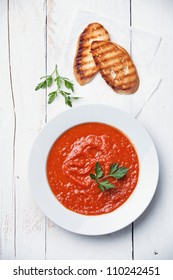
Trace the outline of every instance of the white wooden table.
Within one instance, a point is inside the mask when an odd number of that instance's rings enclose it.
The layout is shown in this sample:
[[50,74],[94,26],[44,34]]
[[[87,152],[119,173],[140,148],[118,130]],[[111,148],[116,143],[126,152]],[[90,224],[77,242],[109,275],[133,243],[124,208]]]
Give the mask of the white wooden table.
[[[172,31],[173,21],[173,1],[168,0],[48,0],[0,0],[0,7],[0,59],[1,63],[0,72],[0,209],[0,259],[173,259],[173,171],[173,133],[172,124],[173,112],[172,108],[173,96],[172,68],[173,62],[173,35]],[[146,211],[135,223],[120,231],[106,236],[92,237],[82,236],[71,233],[62,229],[47,219],[34,202],[27,179],[27,164],[30,146],[34,138],[50,118],[51,114],[51,106],[47,107],[46,94],[35,94],[34,89],[40,76],[44,73],[49,72],[60,59],[65,41],[66,26],[70,24],[71,14],[77,9],[87,10],[120,22],[160,34],[163,39],[157,65],[157,69],[161,70],[163,80],[160,86],[139,115],[138,119],[146,126],[154,141],[158,151],[160,163],[160,177],[157,192],[152,202]]]

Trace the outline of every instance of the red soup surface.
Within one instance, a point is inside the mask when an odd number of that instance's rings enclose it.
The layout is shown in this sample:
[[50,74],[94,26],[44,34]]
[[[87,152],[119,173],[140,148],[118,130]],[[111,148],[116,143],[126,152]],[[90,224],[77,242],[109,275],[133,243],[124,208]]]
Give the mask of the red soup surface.
[[[122,205],[129,197],[135,188],[137,184],[139,172],[139,163],[137,154],[133,145],[126,135],[123,134],[119,129],[103,123],[90,122],[77,125],[64,132],[54,143],[49,153],[47,161],[47,175],[49,184],[52,191],[60,203],[64,205],[67,208],[75,212],[86,215],[98,215],[111,212]],[[103,192],[98,188],[98,184],[90,178],[90,174],[95,172],[95,166],[98,161],[103,170],[105,175],[109,174],[111,164],[117,163],[121,166],[128,168],[127,174],[122,178],[118,180],[109,177],[109,182],[115,185],[115,188],[107,190]]]

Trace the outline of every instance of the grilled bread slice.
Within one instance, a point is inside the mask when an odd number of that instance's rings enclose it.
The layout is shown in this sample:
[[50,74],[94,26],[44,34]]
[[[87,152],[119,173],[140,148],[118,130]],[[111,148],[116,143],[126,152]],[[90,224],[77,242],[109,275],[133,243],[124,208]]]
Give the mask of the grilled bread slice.
[[97,23],[90,23],[84,30],[79,37],[77,45],[77,48],[73,66],[73,70],[75,78],[80,85],[84,85],[89,82],[94,78],[98,71],[94,61],[93,58],[91,51],[91,45],[92,41],[97,41],[101,40],[104,41],[108,41],[110,40],[109,35],[107,31],[101,24]]
[[91,45],[91,51],[96,65],[102,76],[106,82],[114,91],[118,93],[131,94],[136,92],[138,88],[139,84],[139,79],[138,74],[136,68],[131,59],[130,56],[126,50],[117,44],[111,42],[99,41],[93,41]]

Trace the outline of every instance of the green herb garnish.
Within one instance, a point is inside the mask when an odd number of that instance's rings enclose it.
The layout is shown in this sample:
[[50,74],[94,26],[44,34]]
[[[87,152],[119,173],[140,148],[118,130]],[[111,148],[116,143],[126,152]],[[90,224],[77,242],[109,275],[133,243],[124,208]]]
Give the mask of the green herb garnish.
[[119,164],[111,164],[110,166],[110,170],[108,175],[104,176],[104,174],[103,170],[98,162],[97,162],[95,166],[95,174],[90,174],[90,178],[93,180],[95,180],[98,185],[98,187],[102,192],[109,189],[115,188],[115,185],[111,183],[106,179],[110,177],[111,177],[118,180],[124,177],[128,171],[128,168],[123,167],[118,165]]
[[[67,105],[71,107],[72,107],[72,104],[73,100],[76,100],[80,98],[81,97],[73,97],[72,98],[71,93],[74,92],[74,84],[69,79],[65,77],[61,77],[58,72],[57,65],[55,65],[55,68],[51,75],[44,76],[39,79],[44,80],[38,84],[35,89],[36,91],[42,89],[44,89],[50,87],[54,82],[56,85],[56,90],[49,93],[48,96],[48,104],[50,104],[55,100],[59,93],[60,94],[64,97],[64,98],[66,106]],[[69,91],[70,89],[70,92],[65,91],[61,88],[65,86]]]

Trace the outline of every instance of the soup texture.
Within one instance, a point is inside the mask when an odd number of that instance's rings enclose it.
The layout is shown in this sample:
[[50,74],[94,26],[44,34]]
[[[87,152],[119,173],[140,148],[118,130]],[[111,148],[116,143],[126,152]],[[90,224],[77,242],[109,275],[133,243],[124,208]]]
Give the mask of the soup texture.
[[[128,137],[118,129],[109,125],[102,123],[91,122],[77,125],[64,132],[54,143],[49,153],[47,161],[47,176],[50,188],[60,203],[65,207],[72,211],[85,215],[99,215],[109,213],[121,206],[127,200],[134,190],[137,184],[139,173],[139,163],[136,151],[133,145]],[[111,164],[118,164],[128,169],[127,174],[122,178],[118,180],[113,178],[108,178],[109,182],[115,185],[115,187],[109,190],[101,191],[98,187],[98,183],[89,176],[95,172],[95,168],[97,161],[101,167],[105,176],[109,174]]]

